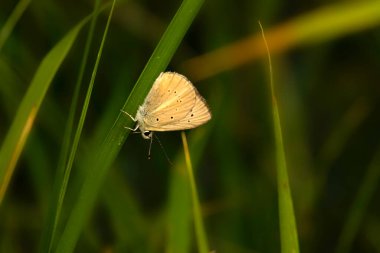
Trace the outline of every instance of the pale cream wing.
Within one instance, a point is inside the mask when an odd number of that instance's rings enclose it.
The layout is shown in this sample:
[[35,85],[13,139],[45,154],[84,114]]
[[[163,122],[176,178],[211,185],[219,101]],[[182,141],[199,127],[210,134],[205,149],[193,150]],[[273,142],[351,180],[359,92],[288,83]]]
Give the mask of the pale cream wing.
[[148,130],[153,131],[171,131],[191,129],[199,126],[207,122],[212,118],[211,113],[204,99],[200,96],[195,99],[197,100],[196,101],[194,107],[186,114],[187,115],[179,120],[177,120],[173,121],[168,124],[163,124],[157,127],[152,127]]
[[[149,106],[145,108],[146,114],[144,118],[144,125],[146,130],[151,131],[171,131],[188,129],[196,127],[203,124],[211,119],[211,113],[207,106],[205,101],[190,81],[180,74],[168,72],[160,75],[160,76],[152,87],[152,91],[147,98],[146,104],[155,106]],[[160,101],[159,104],[155,102]]]
[[164,106],[166,100],[166,103],[170,102],[173,97],[172,93],[176,92],[177,85],[181,85],[181,81],[186,81],[186,78],[181,78],[182,76],[178,74],[170,72],[164,72],[166,73],[161,73],[154,83],[152,87],[144,101],[142,106],[151,114],[158,110]]
[[195,103],[195,98],[196,94],[194,90],[194,86],[192,84],[187,78],[180,74],[173,72],[165,72],[160,74],[160,75],[156,80],[146,98],[143,105],[149,114],[154,115],[158,112],[163,112],[168,109],[175,107],[179,109],[179,107],[183,107],[182,111],[186,109],[187,104],[182,103]]
[[211,113],[208,107],[204,98],[196,91],[197,95],[196,98],[196,102],[192,110],[188,113],[186,117],[179,121],[178,121],[177,125],[179,126],[181,125],[187,127],[184,129],[188,129],[196,127],[201,125],[207,122],[212,118]]
[[161,74],[156,80],[143,105],[145,113],[144,118],[144,125],[146,130],[153,131],[170,131],[170,125],[173,123],[185,118],[194,106],[197,100],[197,92],[191,82],[181,75],[173,72],[167,72]]

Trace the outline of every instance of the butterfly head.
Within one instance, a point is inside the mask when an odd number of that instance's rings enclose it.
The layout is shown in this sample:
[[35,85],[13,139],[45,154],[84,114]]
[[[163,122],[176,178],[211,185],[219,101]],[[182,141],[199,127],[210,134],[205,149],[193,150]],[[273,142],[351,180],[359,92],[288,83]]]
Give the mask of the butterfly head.
[[151,131],[141,131],[142,137],[145,139],[151,139],[153,134],[153,132]]

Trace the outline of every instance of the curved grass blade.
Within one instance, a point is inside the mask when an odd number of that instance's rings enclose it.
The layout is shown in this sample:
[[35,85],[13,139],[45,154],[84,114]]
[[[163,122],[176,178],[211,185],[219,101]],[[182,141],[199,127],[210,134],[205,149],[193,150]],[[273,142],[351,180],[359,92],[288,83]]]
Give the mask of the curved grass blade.
[[372,197],[373,198],[378,186],[380,177],[380,149],[378,149],[372,161],[369,166],[359,189],[357,193],[350,209],[341,234],[339,238],[335,253],[345,253],[350,252],[353,242],[358,231],[360,225],[364,217]]
[[[89,102],[90,97],[94,82],[95,74],[93,74],[86,97],[85,104],[74,140],[72,144],[71,154],[69,153],[74,123],[74,117],[79,97],[79,93],[84,73],[88,58],[89,52],[93,38],[97,17],[99,11],[100,1],[98,0],[95,3],[94,9],[88,34],[78,78],[76,85],[64,135],[62,150],[60,156],[54,187],[53,204],[51,207],[49,218],[42,238],[41,249],[42,252],[51,252],[54,243],[63,203],[70,175],[73,162],[77,148]],[[110,13],[102,43],[95,66],[98,66],[99,61],[105,38],[109,25],[113,10],[113,5]],[[97,67],[93,69],[96,72]]]
[[0,31],[0,53],[5,43],[12,31],[14,27],[22,15],[29,5],[29,4],[31,0],[20,0],[16,7],[14,9],[10,16]]
[[288,177],[286,159],[284,145],[283,141],[281,124],[276,94],[275,92],[271,60],[269,48],[260,21],[259,23],[267,52],[269,68],[271,98],[272,104],[273,117],[276,159],[277,179],[280,224],[281,246],[281,253],[295,253],[299,252],[298,236],[291,194],[290,185]]
[[[86,170],[85,178],[77,197],[77,198],[58,244],[57,252],[72,252],[78,239],[95,203],[99,190],[105,179],[106,174],[108,170],[118,153],[129,132],[124,126],[132,127],[132,121],[120,113],[118,117],[102,143],[100,143],[92,154],[93,160],[87,159],[90,164],[85,165],[92,170]],[[202,0],[184,0],[149,60],[147,64],[125,104],[123,110],[133,114],[137,109],[138,105],[141,104],[158,74],[165,69],[189,27],[204,1]]]
[[[191,247],[192,217],[191,209],[192,205],[191,194],[188,176],[185,166],[185,158],[183,152],[178,152],[177,156],[173,165],[173,169],[171,169],[169,188],[169,194],[167,206],[167,215],[166,219],[167,229],[167,242],[165,252],[181,252],[186,253],[191,251]],[[203,127],[191,132],[188,139],[190,153],[192,154],[192,164],[196,171],[199,163],[204,153],[210,134],[211,126]]]
[[167,211],[167,225],[168,223],[167,234],[168,240],[165,252],[181,252],[185,253],[190,252],[191,224],[191,198],[189,182],[184,166],[184,157],[179,157],[175,162],[171,174],[169,188],[170,190]]
[[[312,12],[302,15],[284,23],[278,25],[267,32],[267,39],[271,44],[271,49],[272,53],[282,52],[301,45],[334,40],[353,33],[375,27],[380,23],[380,1],[341,1],[338,3],[324,6]],[[262,43],[260,34],[255,34],[207,53],[193,58],[184,63],[183,67],[192,77],[192,81],[199,81],[218,74],[224,71],[236,68],[242,65],[259,58],[266,54],[265,48]]]
[[77,37],[79,32],[88,19],[85,19],[70,31],[45,57],[38,68],[34,77],[21,103],[8,133],[7,134],[0,151],[0,205],[2,201],[14,171],[16,165],[25,143],[28,137],[41,104],[50,85],[58,69],[61,65],[66,56]]
[[193,212],[194,222],[196,237],[198,245],[198,251],[201,253],[208,253],[209,251],[207,239],[205,231],[203,222],[201,209],[197,191],[193,170],[190,155],[189,149],[185,133],[183,130],[181,133],[185,157],[187,171],[188,175],[192,201],[193,207]]

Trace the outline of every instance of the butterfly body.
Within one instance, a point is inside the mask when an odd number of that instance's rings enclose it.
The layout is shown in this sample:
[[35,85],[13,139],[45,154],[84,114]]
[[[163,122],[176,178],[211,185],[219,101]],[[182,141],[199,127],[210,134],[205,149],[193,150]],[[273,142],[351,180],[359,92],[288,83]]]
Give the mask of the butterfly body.
[[190,81],[182,75],[174,72],[165,72],[160,74],[158,78],[155,81],[143,104],[139,106],[136,116],[132,119],[137,122],[137,124],[134,130],[140,129],[143,138],[150,139],[153,131],[169,131],[184,130],[194,128],[203,124],[211,119],[211,113],[205,101]]

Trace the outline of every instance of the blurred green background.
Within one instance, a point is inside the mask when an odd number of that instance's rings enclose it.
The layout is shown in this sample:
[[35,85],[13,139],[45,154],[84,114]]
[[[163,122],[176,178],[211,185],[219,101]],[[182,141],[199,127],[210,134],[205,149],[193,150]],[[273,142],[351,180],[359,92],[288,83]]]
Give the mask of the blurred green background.
[[[285,151],[301,252],[380,252],[380,214],[378,181],[380,173],[380,1],[292,1],[210,0],[205,2],[167,68],[185,75],[192,81],[206,99],[213,114],[212,121],[196,129],[187,131],[209,248],[218,252],[281,252],[279,226],[273,128],[267,61],[257,20],[263,24],[272,54],[274,78],[283,130]],[[163,147],[154,139],[151,160],[147,157],[149,143],[138,134],[131,134],[108,172],[97,198],[97,202],[76,246],[75,252],[173,252],[176,242],[184,252],[197,252],[186,181],[176,165],[182,160],[182,144],[179,132],[157,133]],[[40,109],[0,206],[0,252],[38,252],[53,196],[53,188],[69,110],[78,76],[88,29],[88,24],[81,32],[53,80]],[[69,184],[62,215],[61,231],[81,184],[80,157],[93,158],[91,152],[113,124],[130,92],[166,28],[181,4],[180,0],[144,1],[119,1],[116,5],[105,43],[88,112]],[[29,85],[42,59],[75,25],[93,11],[93,1],[40,0],[27,3],[9,36],[0,37],[0,140],[2,145]],[[109,12],[109,8],[101,12],[96,25],[75,118],[77,122]],[[0,30],[4,27],[19,2],[12,0],[0,0]],[[180,230],[171,230],[172,225]]]

